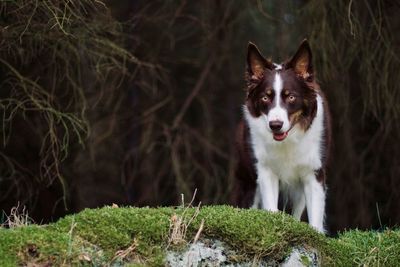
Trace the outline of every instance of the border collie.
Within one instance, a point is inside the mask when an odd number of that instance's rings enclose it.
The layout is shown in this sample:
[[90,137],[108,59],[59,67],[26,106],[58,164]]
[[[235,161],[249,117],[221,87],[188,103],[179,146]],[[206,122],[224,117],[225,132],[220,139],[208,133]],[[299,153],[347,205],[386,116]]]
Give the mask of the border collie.
[[240,123],[238,131],[238,145],[239,159],[236,173],[237,179],[235,199],[236,206],[261,208],[271,211],[278,211],[279,192],[283,193],[281,199],[285,203],[290,200],[292,215],[300,220],[304,210],[307,207],[308,220],[309,224],[319,231],[324,232],[324,220],[326,192],[325,187],[325,172],[330,140],[330,121],[327,102],[316,81],[313,69],[311,49],[306,39],[304,40],[293,57],[289,60],[281,64],[276,64],[264,58],[255,45],[250,42],[248,46],[246,78],[247,84],[247,95],[244,107],[244,120]]

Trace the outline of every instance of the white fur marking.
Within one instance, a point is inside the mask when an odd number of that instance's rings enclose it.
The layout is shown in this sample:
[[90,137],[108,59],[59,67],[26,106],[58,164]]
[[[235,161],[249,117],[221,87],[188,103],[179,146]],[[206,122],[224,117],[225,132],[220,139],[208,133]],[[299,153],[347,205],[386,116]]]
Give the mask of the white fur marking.
[[276,73],[274,78],[273,87],[273,88],[275,92],[275,101],[276,105],[269,111],[267,115],[267,119],[268,123],[272,121],[279,121],[283,122],[282,131],[286,132],[290,128],[288,115],[287,110],[283,109],[281,106],[281,94],[283,87],[283,82],[281,77],[279,73]]
[[273,63],[273,64],[275,68],[275,70],[282,70],[282,65],[280,64]]

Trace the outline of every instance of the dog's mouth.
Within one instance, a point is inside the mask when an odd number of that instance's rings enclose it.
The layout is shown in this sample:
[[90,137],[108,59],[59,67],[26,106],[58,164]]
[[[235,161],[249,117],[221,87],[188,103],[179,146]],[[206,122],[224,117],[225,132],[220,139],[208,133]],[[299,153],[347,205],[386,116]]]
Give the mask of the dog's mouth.
[[283,141],[288,135],[288,131],[286,132],[281,132],[273,133],[273,137],[275,141]]

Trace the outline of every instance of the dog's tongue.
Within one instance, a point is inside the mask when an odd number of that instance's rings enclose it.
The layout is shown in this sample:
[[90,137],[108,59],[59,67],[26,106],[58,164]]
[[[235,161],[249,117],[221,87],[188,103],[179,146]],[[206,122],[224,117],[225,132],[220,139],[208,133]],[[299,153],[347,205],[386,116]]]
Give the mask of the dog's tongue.
[[274,140],[278,141],[282,141],[286,138],[288,134],[287,132],[282,132],[284,133],[274,133],[273,136]]

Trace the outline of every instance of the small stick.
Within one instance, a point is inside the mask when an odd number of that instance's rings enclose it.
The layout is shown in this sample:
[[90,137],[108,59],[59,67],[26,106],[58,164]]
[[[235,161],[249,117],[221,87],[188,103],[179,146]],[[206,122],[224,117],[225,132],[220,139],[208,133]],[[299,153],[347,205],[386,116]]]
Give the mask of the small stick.
[[204,219],[202,219],[200,226],[195,236],[193,243],[196,243],[198,240],[202,231],[203,231],[204,225]]

